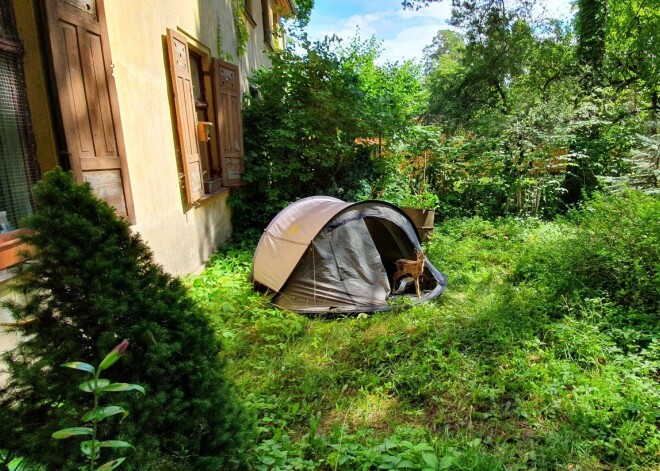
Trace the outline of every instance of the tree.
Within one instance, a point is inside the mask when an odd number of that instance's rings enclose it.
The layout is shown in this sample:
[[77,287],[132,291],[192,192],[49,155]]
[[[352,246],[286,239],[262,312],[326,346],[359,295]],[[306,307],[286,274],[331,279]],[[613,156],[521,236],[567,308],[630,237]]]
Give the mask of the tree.
[[657,122],[660,118],[660,63],[658,59],[660,52],[660,0],[610,0],[606,26],[606,42],[605,65],[609,83],[619,91],[631,88],[641,93],[648,105],[646,111],[650,111],[650,120],[652,124],[650,131],[653,134],[657,132]]
[[582,68],[582,83],[587,93],[593,92],[594,88],[602,85],[602,71],[605,58],[605,49],[607,10],[607,0],[578,0],[578,13],[576,19],[576,29],[578,41],[577,46],[577,55],[579,64]]
[[428,74],[437,68],[444,68],[443,61],[450,61],[457,64],[462,58],[465,45],[463,35],[457,32],[450,30],[442,29],[438,31],[430,44],[424,47],[423,52],[424,73]]
[[511,110],[509,93],[519,77],[529,73],[528,60],[535,45],[534,31],[526,19],[530,15],[525,5],[507,10],[502,1],[487,0],[480,2],[472,1],[455,4],[452,14],[452,25],[459,27],[465,32],[465,48],[454,52],[458,59],[451,60],[445,55],[445,62],[429,74],[428,82],[431,94],[429,106],[429,116],[441,117],[453,126],[472,121],[482,110],[498,110],[499,114],[508,114]]
[[131,417],[122,423],[120,438],[134,444],[135,449],[127,463],[135,469],[165,469],[184,466],[200,469],[220,469],[238,451],[248,436],[250,420],[236,398],[219,356],[221,348],[207,320],[179,281],[167,274],[154,262],[150,250],[109,205],[93,196],[89,185],[76,185],[70,174],[58,169],[46,174],[33,190],[38,211],[23,222],[28,231],[21,237],[30,247],[29,260],[21,264],[15,289],[21,301],[9,305],[23,339],[16,349],[3,356],[10,377],[0,390],[0,432],[3,438],[2,448],[53,469],[70,469],[80,453],[76,446],[51,440],[52,431],[79,424],[79,406],[85,399],[67,370],[58,366],[73,359],[95,364],[121,339],[129,339],[132,345],[119,368],[108,374],[109,380],[142,384],[147,391],[144,397],[127,399]]
[[[635,149],[643,133],[654,135],[657,131],[660,89],[660,34],[660,0],[581,0],[577,2],[577,16],[571,24],[536,16],[535,0],[458,0],[452,2],[452,24],[465,35],[465,48],[459,59],[438,61],[425,78],[430,97],[425,119],[441,124],[450,137],[471,136],[470,151],[465,156],[477,178],[498,178],[501,190],[511,198],[523,186],[553,184],[553,195],[542,194],[544,201],[558,202],[557,194],[562,193],[565,208],[598,187],[598,176],[621,176],[635,168],[638,159]],[[420,8],[439,0],[406,0],[403,7]],[[542,173],[546,168],[552,168],[549,176]],[[494,176],[489,169],[501,169]]]
[[303,41],[298,52],[292,49],[278,52],[272,56],[272,69],[258,71],[251,80],[259,87],[261,97],[247,101],[243,112],[246,156],[244,180],[248,183],[230,200],[234,210],[234,224],[238,229],[263,228],[279,210],[299,198],[317,194],[324,194],[352,200],[368,196],[371,181],[376,178],[378,163],[369,155],[378,145],[378,138],[385,139],[408,126],[423,101],[418,69],[409,63],[376,65],[379,50],[375,40],[363,41],[356,39],[343,46],[335,37],[316,42]]

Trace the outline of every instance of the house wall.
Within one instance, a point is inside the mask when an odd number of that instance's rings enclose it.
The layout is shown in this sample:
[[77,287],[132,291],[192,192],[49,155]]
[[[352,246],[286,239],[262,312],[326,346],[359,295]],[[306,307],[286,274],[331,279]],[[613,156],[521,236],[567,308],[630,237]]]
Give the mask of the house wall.
[[[19,340],[18,334],[2,329],[4,330],[0,330],[0,354],[1,354],[14,348]],[[0,300],[3,302],[12,301],[16,300],[16,293],[11,290],[10,285],[11,281],[4,280],[0,285]],[[4,306],[0,306],[0,323],[9,323],[13,321],[9,312]],[[0,371],[0,382],[2,379],[2,374]],[[0,279],[4,277],[0,274]]]
[[[259,43],[263,46],[263,34],[252,28],[248,53],[237,61],[234,22],[231,12],[231,0],[154,0],[138,2],[131,0],[105,1],[107,27],[115,77],[136,219],[133,229],[141,234],[154,252],[156,260],[170,273],[183,274],[198,271],[219,246],[227,240],[231,233],[231,212],[227,204],[229,191],[214,195],[194,207],[187,205],[180,184],[180,174],[177,164],[176,124],[170,84],[169,64],[165,39],[167,28],[176,29],[185,34],[198,49],[217,57],[229,53],[239,65],[242,77],[247,77],[252,69],[268,64],[268,57],[260,50]],[[222,35],[223,51],[219,51],[217,37],[218,27]],[[244,78],[244,91],[247,83]]]
[[[249,77],[254,70],[270,64],[264,42],[260,0],[253,0],[253,15],[256,27],[246,21],[249,37],[246,54],[238,58],[236,51],[237,44],[232,11],[232,0],[105,0],[107,27],[117,91],[136,221],[132,227],[152,249],[155,259],[170,273],[178,275],[199,271],[208,259],[231,235],[231,212],[227,203],[230,190],[214,195],[195,206],[189,206],[181,189],[175,116],[170,85],[169,63],[165,39],[168,27],[185,34],[196,48],[214,57],[231,56],[230,62],[238,64],[242,80],[243,93],[247,91]],[[31,111],[40,168],[44,173],[56,166],[58,161],[56,139],[48,90],[48,68],[39,49],[39,16],[33,1],[14,1],[14,10],[20,35],[25,47],[25,69],[28,99]],[[218,29],[222,37],[222,52],[217,41]]]
[[[261,22],[261,0],[253,0],[253,15],[257,26],[246,22],[250,35],[246,55],[237,58],[234,21],[231,11],[231,0],[105,0],[106,19],[134,206],[136,223],[132,227],[152,249],[156,261],[172,274],[181,275],[199,271],[210,256],[231,236],[231,212],[227,204],[229,190],[212,196],[192,207],[187,204],[181,188],[176,139],[177,131],[170,83],[169,64],[165,39],[169,27],[185,34],[198,49],[214,57],[232,55],[230,61],[239,65],[242,81],[243,92],[247,91],[247,77],[257,68],[269,65]],[[49,77],[47,33],[42,29],[43,21],[40,2],[28,0],[13,0],[13,6],[19,32],[25,51],[24,60],[27,92],[40,169],[45,172],[55,167],[59,162],[55,117],[59,110],[53,109],[48,87],[55,82]],[[0,270],[0,301],[13,296],[9,286],[13,277],[12,270]],[[0,329],[0,352],[13,348],[18,340],[17,336]],[[11,322],[9,313],[0,307],[0,322]],[[218,29],[222,36],[223,52],[218,49]]]
[[[260,0],[252,0],[256,26],[246,21],[250,36],[246,54],[238,58],[231,0],[105,0],[107,25],[134,204],[136,212],[136,224],[131,228],[140,234],[154,252],[155,259],[170,273],[180,275],[198,271],[219,246],[231,235],[231,216],[227,201],[229,190],[215,195],[192,207],[187,204],[181,188],[176,138],[176,125],[170,83],[169,64],[165,40],[167,28],[177,29],[186,34],[196,48],[215,57],[231,57],[230,61],[239,64],[243,90],[247,90],[247,78],[253,70],[269,64],[264,42]],[[57,92],[50,89],[55,83],[50,74],[47,58],[50,54],[42,3],[37,0],[13,0],[12,5],[20,37],[24,47],[24,65],[26,89],[40,170],[46,173],[61,162],[56,131],[58,109],[50,97]],[[13,277],[10,270],[0,270],[0,299],[7,295],[7,282]],[[0,310],[0,322],[7,320],[7,314]],[[222,35],[222,50],[219,51],[218,32]]]
[[[199,271],[208,259],[231,235],[231,212],[227,204],[229,190],[212,196],[195,206],[189,206],[181,189],[176,124],[170,83],[169,64],[165,39],[168,27],[185,34],[197,49],[214,57],[231,57],[230,61],[239,65],[243,91],[247,92],[247,79],[254,70],[270,64],[264,41],[260,0],[252,0],[255,26],[246,20],[249,36],[246,54],[238,58],[236,51],[237,44],[232,11],[232,0],[105,0],[107,27],[117,92],[136,222],[131,228],[140,234],[154,252],[155,259],[170,273],[178,275]],[[48,55],[47,43],[39,47],[40,39],[47,41],[47,34],[39,29],[43,23],[38,2],[20,0],[13,3],[18,29],[25,48],[25,68],[27,91],[41,172],[45,172],[58,165],[58,152],[54,118],[59,110],[52,110],[47,85],[52,83],[44,57]],[[222,36],[222,51],[218,42],[218,30]]]

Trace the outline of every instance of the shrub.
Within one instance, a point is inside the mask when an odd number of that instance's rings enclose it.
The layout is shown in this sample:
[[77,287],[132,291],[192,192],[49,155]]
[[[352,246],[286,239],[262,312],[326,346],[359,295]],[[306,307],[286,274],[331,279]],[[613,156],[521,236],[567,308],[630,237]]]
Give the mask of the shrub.
[[641,313],[657,313],[660,305],[660,199],[631,190],[620,194],[604,196],[599,194],[585,203],[582,208],[569,213],[566,218],[538,233],[518,262],[514,276],[518,280],[524,279],[539,280],[548,287],[551,296],[557,299],[563,297],[573,301],[588,298],[606,298],[629,310]]
[[132,346],[118,372],[108,372],[108,378],[144,385],[147,393],[144,398],[128,398],[126,406],[133,414],[122,425],[120,438],[134,444],[129,467],[142,470],[189,466],[199,469],[220,469],[239,451],[249,431],[246,412],[237,400],[219,357],[221,347],[210,325],[179,280],[168,275],[153,260],[150,250],[109,205],[93,197],[89,185],[77,186],[69,174],[57,169],[45,175],[34,189],[37,212],[23,222],[29,232],[21,238],[32,247],[29,261],[22,264],[16,283],[16,292],[24,295],[24,301],[11,304],[10,309],[16,321],[27,321],[18,326],[23,340],[16,349],[3,355],[10,377],[0,392],[0,431],[5,449],[53,469],[69,469],[78,457],[78,447],[73,444],[54,443],[50,438],[53,431],[78,424],[77,406],[82,394],[59,365],[75,357],[93,365],[121,338],[129,339]]
[[346,48],[339,47],[335,38],[312,43],[302,42],[297,50],[289,49],[272,54],[272,69],[259,71],[250,79],[259,89],[261,95],[246,102],[243,112],[245,143],[245,186],[230,200],[234,211],[234,227],[241,231],[247,228],[263,228],[273,216],[288,204],[302,197],[321,194],[334,196],[350,201],[370,196],[372,182],[382,179],[383,163],[371,156],[380,138],[384,140],[407,126],[421,92],[416,68],[410,64],[377,66],[373,63],[378,55],[377,45],[371,40],[363,43],[356,39]]

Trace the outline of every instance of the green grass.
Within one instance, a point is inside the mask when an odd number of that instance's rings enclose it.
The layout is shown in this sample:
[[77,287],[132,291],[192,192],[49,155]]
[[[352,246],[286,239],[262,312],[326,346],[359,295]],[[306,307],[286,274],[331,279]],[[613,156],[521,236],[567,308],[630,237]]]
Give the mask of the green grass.
[[[634,305],[616,301],[623,293],[609,294],[599,283],[576,290],[559,290],[572,275],[549,270],[570,265],[575,251],[599,244],[579,244],[581,231],[589,229],[589,221],[568,219],[551,223],[507,219],[491,222],[478,219],[451,220],[438,227],[427,251],[432,262],[449,276],[448,290],[437,301],[400,311],[329,319],[311,318],[274,309],[266,298],[253,292],[248,280],[253,247],[231,246],[213,258],[205,272],[189,280],[193,296],[204,305],[224,342],[230,372],[243,397],[258,419],[258,431],[246,465],[255,469],[657,469],[660,465],[660,347],[658,313],[640,308],[641,292],[636,292]],[[553,247],[561,252],[547,259]]]

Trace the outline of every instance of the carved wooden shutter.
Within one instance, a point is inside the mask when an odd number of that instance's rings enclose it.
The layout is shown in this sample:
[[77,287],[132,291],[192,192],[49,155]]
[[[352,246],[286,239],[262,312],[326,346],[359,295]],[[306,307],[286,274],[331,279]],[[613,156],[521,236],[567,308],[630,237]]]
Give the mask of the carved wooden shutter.
[[167,29],[168,47],[172,85],[173,90],[179,141],[187,199],[189,203],[193,203],[204,195],[203,180],[203,173],[200,156],[199,145],[197,138],[197,122],[188,46],[185,36],[171,29]]
[[242,177],[244,168],[243,159],[244,155],[241,110],[241,99],[239,70],[236,65],[217,59],[213,59],[213,85],[216,114],[216,127],[219,146],[223,180],[224,186],[239,186],[242,182]]
[[51,49],[64,130],[71,167],[78,181],[88,181],[95,194],[116,208],[118,213],[134,222],[133,207],[115,85],[113,76],[102,0],[47,0],[46,5]]

